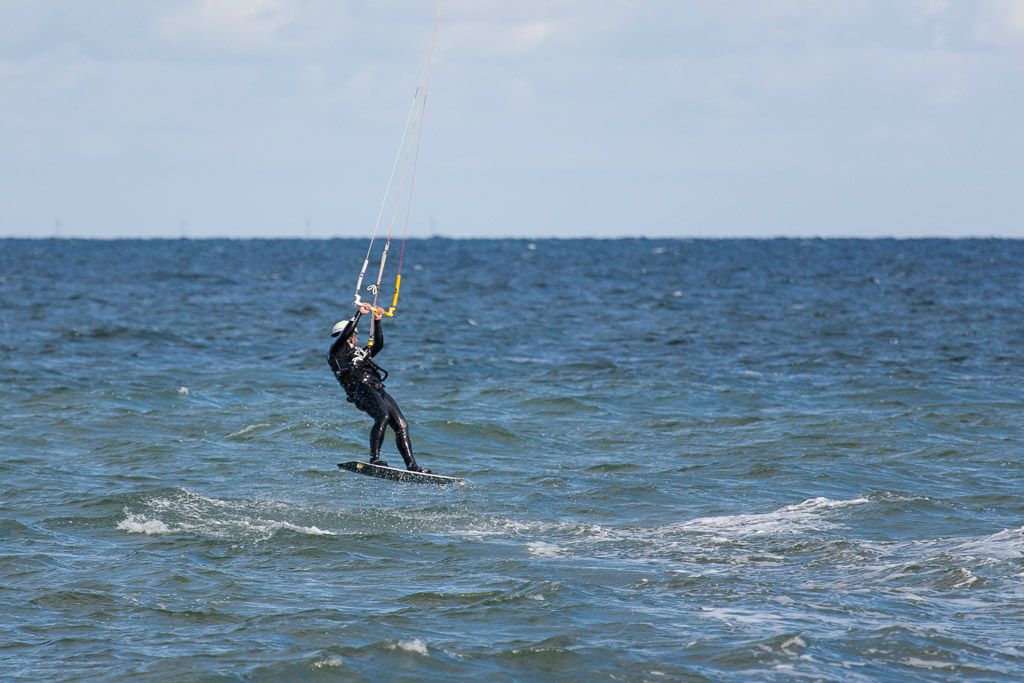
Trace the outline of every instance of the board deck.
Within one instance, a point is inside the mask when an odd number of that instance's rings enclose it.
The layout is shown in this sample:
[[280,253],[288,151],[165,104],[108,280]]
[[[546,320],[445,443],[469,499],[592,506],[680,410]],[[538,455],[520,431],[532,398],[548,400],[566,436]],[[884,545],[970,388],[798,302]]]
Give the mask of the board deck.
[[360,461],[350,461],[338,464],[339,469],[369,476],[409,483],[429,483],[443,486],[450,484],[464,485],[468,482],[464,479],[434,474],[411,472],[407,470],[376,465]]

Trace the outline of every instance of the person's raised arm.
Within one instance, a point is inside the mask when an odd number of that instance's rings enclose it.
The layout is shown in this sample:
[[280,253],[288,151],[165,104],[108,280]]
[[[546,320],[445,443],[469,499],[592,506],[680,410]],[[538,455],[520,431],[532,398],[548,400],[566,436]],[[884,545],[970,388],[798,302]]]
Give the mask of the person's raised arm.
[[376,356],[382,349],[384,345],[384,339],[382,326],[381,322],[382,318],[382,313],[378,307],[373,310],[373,319],[372,330],[373,344],[370,348],[370,357]]

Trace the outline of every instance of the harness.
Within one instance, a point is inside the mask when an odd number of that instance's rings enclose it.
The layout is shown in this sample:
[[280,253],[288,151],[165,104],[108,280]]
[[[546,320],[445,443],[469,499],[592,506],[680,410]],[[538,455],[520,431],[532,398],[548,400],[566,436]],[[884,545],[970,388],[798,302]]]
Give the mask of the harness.
[[[346,360],[346,366],[340,370],[341,374],[350,374],[356,382],[365,384],[369,374],[372,372],[378,375],[381,384],[386,381],[389,375],[388,371],[377,364],[370,355],[368,348],[353,347]],[[339,375],[339,380],[343,379]]]
[[382,375],[381,380],[382,383],[386,381],[389,375],[388,371],[383,368],[377,364],[372,358],[367,355],[366,360],[368,365],[377,372]]

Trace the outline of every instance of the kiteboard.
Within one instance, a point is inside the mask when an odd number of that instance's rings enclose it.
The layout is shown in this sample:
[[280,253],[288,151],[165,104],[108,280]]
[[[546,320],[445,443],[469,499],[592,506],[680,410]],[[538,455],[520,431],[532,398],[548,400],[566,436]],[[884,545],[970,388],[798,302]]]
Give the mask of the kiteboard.
[[451,484],[462,486],[468,483],[465,479],[441,475],[416,472],[359,461],[350,461],[338,464],[339,469],[375,477],[408,483],[427,483],[445,486]]

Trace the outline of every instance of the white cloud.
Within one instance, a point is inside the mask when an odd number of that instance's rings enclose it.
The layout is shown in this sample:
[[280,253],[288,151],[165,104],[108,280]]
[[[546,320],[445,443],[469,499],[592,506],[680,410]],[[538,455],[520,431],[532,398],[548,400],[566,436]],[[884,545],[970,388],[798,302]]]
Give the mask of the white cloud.
[[558,36],[558,27],[555,22],[540,20],[510,23],[468,20],[456,20],[444,27],[442,50],[446,53],[471,54],[478,56],[510,56],[527,54],[542,48]]
[[985,77],[991,65],[983,56],[967,53],[935,50],[927,52],[914,51],[900,52],[877,52],[870,55],[867,59],[879,85],[887,85],[893,95],[902,95],[917,99],[929,106],[941,107],[962,105],[977,97],[982,89],[991,85]]
[[[510,232],[516,225],[571,230],[571,224],[614,227],[616,221],[659,226],[684,186],[691,204],[677,206],[691,223],[707,218],[725,225],[780,225],[792,188],[824,198],[806,211],[807,225],[825,225],[845,210],[847,189],[858,182],[882,193],[877,214],[903,215],[910,230],[937,187],[954,189],[965,222],[986,195],[990,214],[1019,223],[1019,205],[1001,197],[1015,197],[1021,153],[1011,143],[1024,105],[1020,46],[1024,45],[1024,0],[844,0],[700,0],[445,0],[432,83],[421,179],[441,223],[471,225],[485,215]],[[377,179],[385,176],[431,34],[436,0],[156,0],[145,3],[68,3],[61,0],[0,0],[0,155],[7,160],[0,181],[13,199],[0,207],[0,230],[40,215],[46,230],[58,205],[66,218],[79,211],[79,224],[107,225],[164,212],[173,234],[186,213],[192,226],[247,225],[270,230],[290,216],[331,215],[361,225],[372,220]],[[921,179],[915,192],[884,194],[901,179]],[[555,192],[551,178],[575,184],[578,194]],[[777,181],[772,192],[757,189],[767,168]],[[94,200],[106,195],[131,198],[121,207]],[[614,202],[621,195],[650,201]],[[725,207],[713,198],[736,195]],[[492,215],[506,202],[507,216]]]
[[[441,26],[442,50],[481,56],[522,56],[550,48],[575,47],[599,40],[610,33],[620,29],[631,20],[651,12],[652,5],[621,0],[606,0],[598,5],[589,0],[519,0],[515,3],[504,0],[456,0],[445,3]],[[670,5],[667,14],[671,16],[677,13]]]
[[234,50],[259,50],[270,46],[295,17],[295,9],[286,0],[195,0],[189,4],[172,11],[160,20],[160,33],[170,41],[197,41],[211,46]]
[[807,0],[762,0],[758,2],[737,2],[733,0],[715,0],[708,3],[701,12],[712,26],[717,25],[720,30],[739,30],[743,32],[783,38],[803,33],[850,25],[872,15],[872,4],[866,0],[846,0],[842,2],[814,2]]
[[974,36],[983,43],[999,46],[1024,46],[1024,0],[987,0],[979,4],[978,13],[974,28]]

